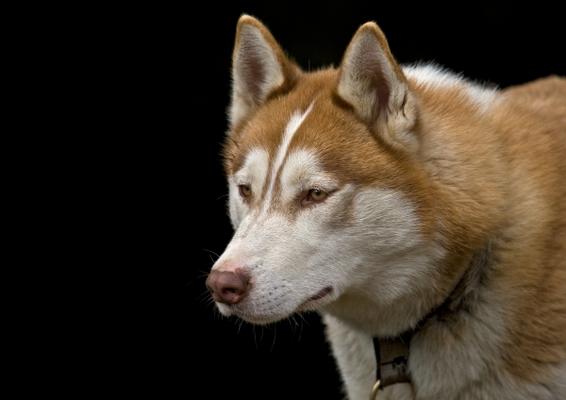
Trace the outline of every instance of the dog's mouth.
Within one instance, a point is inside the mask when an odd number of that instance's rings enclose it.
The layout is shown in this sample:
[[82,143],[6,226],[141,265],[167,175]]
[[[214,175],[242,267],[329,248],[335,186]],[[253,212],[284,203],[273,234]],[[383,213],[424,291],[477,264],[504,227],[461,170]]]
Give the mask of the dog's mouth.
[[317,305],[319,305],[321,300],[325,298],[330,294],[333,292],[333,288],[329,286],[324,288],[309,298],[303,303],[301,305],[298,309],[301,310],[310,310],[314,309]]
[[[257,310],[251,314],[245,305],[243,308],[241,304],[227,305],[221,303],[217,303],[219,309],[224,316],[236,316],[248,322],[255,324],[267,324],[285,318],[285,315],[279,315],[272,310],[264,314],[257,313]],[[329,286],[322,289],[299,305],[293,312],[313,311],[324,305],[330,294],[334,293],[334,289],[330,286]]]
[[333,291],[332,287],[326,287],[320,291],[316,294],[308,299],[307,302],[311,301],[315,301],[323,298],[329,294]]

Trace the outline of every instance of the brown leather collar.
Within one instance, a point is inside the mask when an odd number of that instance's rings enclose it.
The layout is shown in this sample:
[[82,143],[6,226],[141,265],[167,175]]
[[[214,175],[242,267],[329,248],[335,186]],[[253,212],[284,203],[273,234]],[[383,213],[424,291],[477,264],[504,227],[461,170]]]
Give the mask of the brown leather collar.
[[376,371],[376,381],[380,390],[388,386],[399,383],[412,383],[408,362],[410,351],[410,343],[413,336],[431,319],[443,319],[449,314],[468,307],[473,298],[472,293],[484,280],[487,268],[492,252],[492,244],[489,240],[485,247],[480,251],[474,254],[469,267],[465,272],[452,291],[439,306],[435,308],[419,321],[415,327],[394,338],[385,338],[373,337],[373,343],[377,366]]
[[412,335],[412,333],[391,339],[384,339],[374,338],[373,340],[375,353],[377,364],[376,377],[376,381],[380,381],[380,389],[398,383],[411,382],[408,369],[409,346]]

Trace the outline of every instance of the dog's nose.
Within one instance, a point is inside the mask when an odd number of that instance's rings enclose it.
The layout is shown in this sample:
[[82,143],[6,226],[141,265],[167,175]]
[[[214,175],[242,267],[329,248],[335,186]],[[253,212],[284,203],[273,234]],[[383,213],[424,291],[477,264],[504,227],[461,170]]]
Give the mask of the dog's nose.
[[237,269],[234,271],[225,271],[215,270],[210,273],[206,281],[206,285],[211,292],[215,301],[226,304],[235,304],[241,301],[246,295],[248,290],[250,277],[248,273],[241,269]]

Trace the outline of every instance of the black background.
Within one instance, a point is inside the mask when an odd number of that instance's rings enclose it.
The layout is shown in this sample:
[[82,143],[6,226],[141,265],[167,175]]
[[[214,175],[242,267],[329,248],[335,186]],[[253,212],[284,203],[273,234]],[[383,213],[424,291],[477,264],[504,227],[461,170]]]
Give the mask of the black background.
[[119,216],[113,246],[122,249],[119,264],[128,267],[126,282],[119,288],[125,298],[118,316],[105,333],[114,349],[105,364],[105,380],[120,384],[125,393],[135,392],[165,396],[174,392],[189,399],[341,399],[339,378],[323,334],[323,328],[316,314],[262,328],[220,318],[208,301],[204,285],[206,274],[233,234],[226,211],[226,188],[219,154],[227,126],[225,111],[228,105],[231,51],[237,19],[243,11],[261,19],[291,56],[306,70],[339,63],[345,48],[358,26],[369,20],[376,20],[388,38],[393,53],[400,62],[433,61],[476,80],[495,83],[502,87],[565,71],[563,61],[565,32],[558,8],[537,3],[531,6],[486,2],[460,3],[434,7],[426,2],[343,2],[291,3],[212,2],[180,6],[137,6],[106,16],[119,28],[115,37],[110,38],[112,55],[104,67],[111,72],[115,86],[107,100],[110,113],[120,114],[120,123],[114,126],[120,133],[108,146],[118,155],[122,167],[115,180],[115,203]]

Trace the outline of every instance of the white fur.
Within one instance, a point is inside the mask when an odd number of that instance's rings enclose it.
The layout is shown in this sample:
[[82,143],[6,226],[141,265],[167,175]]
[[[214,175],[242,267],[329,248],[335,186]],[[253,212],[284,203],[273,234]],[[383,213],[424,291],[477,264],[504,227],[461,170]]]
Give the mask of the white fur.
[[255,148],[249,151],[241,168],[233,177],[229,177],[229,187],[230,195],[229,208],[233,226],[236,227],[240,224],[242,218],[247,208],[246,204],[238,197],[238,185],[250,185],[253,193],[261,193],[266,183],[267,173],[269,165],[269,154],[264,150],[259,148]]
[[327,173],[323,171],[318,161],[313,152],[305,149],[300,149],[289,154],[281,173],[281,195],[283,202],[287,203],[293,200],[300,193],[315,187],[323,189],[329,192],[336,188],[336,184],[333,179],[329,177]]
[[367,400],[369,398],[376,374],[376,362],[374,354],[372,338],[370,335],[347,324],[343,321],[326,313],[324,320],[326,327],[327,337],[332,347],[333,354],[337,362],[349,400],[355,400],[360,399]]
[[[507,334],[504,322],[505,312],[502,302],[502,298],[488,289],[478,288],[478,297],[473,308],[467,313],[461,313],[451,324],[431,324],[415,336],[411,344],[411,351],[409,363],[411,371],[414,371],[414,383],[419,389],[419,398],[428,399],[436,399],[440,397],[453,398],[459,398],[461,392],[468,390],[467,386],[471,382],[479,382],[489,378],[494,368],[503,370],[499,364],[502,358],[499,349]],[[491,395],[484,398],[505,398],[500,396]]]
[[415,80],[419,84],[433,88],[435,87],[454,88],[461,88],[468,96],[473,103],[477,106],[479,111],[484,112],[488,111],[495,103],[497,96],[497,89],[471,82],[463,77],[443,68],[433,64],[424,64],[422,65],[403,66],[403,70],[407,78]]
[[[221,306],[220,311],[226,315],[235,314],[252,322],[264,323],[288,317],[294,312],[317,309],[329,305],[330,312],[340,315],[343,305],[337,299],[342,296],[347,304],[352,295],[378,290],[383,294],[381,302],[373,305],[384,313],[393,302],[404,302],[408,294],[404,291],[429,281],[420,278],[430,266],[429,255],[420,250],[421,241],[418,229],[418,221],[411,204],[399,192],[378,188],[358,188],[350,184],[338,188],[336,182],[323,170],[316,154],[312,150],[298,149],[285,156],[292,137],[310,111],[310,107],[303,114],[295,113],[286,128],[270,172],[269,192],[273,192],[277,175],[281,177],[280,187],[282,192],[280,196],[269,195],[264,198],[264,204],[254,211],[242,206],[236,186],[240,179],[250,182],[261,182],[266,178],[254,169],[265,167],[266,155],[262,150],[255,149],[247,156],[243,166],[231,179],[231,212],[238,214],[232,218],[237,229],[233,239],[215,265],[214,269],[224,269],[226,265],[244,265],[252,275],[253,289],[242,302],[233,306]],[[284,210],[297,202],[297,194],[314,186],[333,192],[323,203],[300,210],[293,219],[288,214],[271,211],[270,202],[279,201],[278,207]],[[382,325],[381,329],[388,331],[404,328],[413,322],[401,315],[391,319],[391,325]],[[352,207],[350,222],[341,226],[334,221],[342,217],[346,207]],[[321,300],[309,301],[311,297],[329,286],[333,291]],[[272,171],[282,168],[280,176]],[[416,261],[420,268],[413,268]]]

